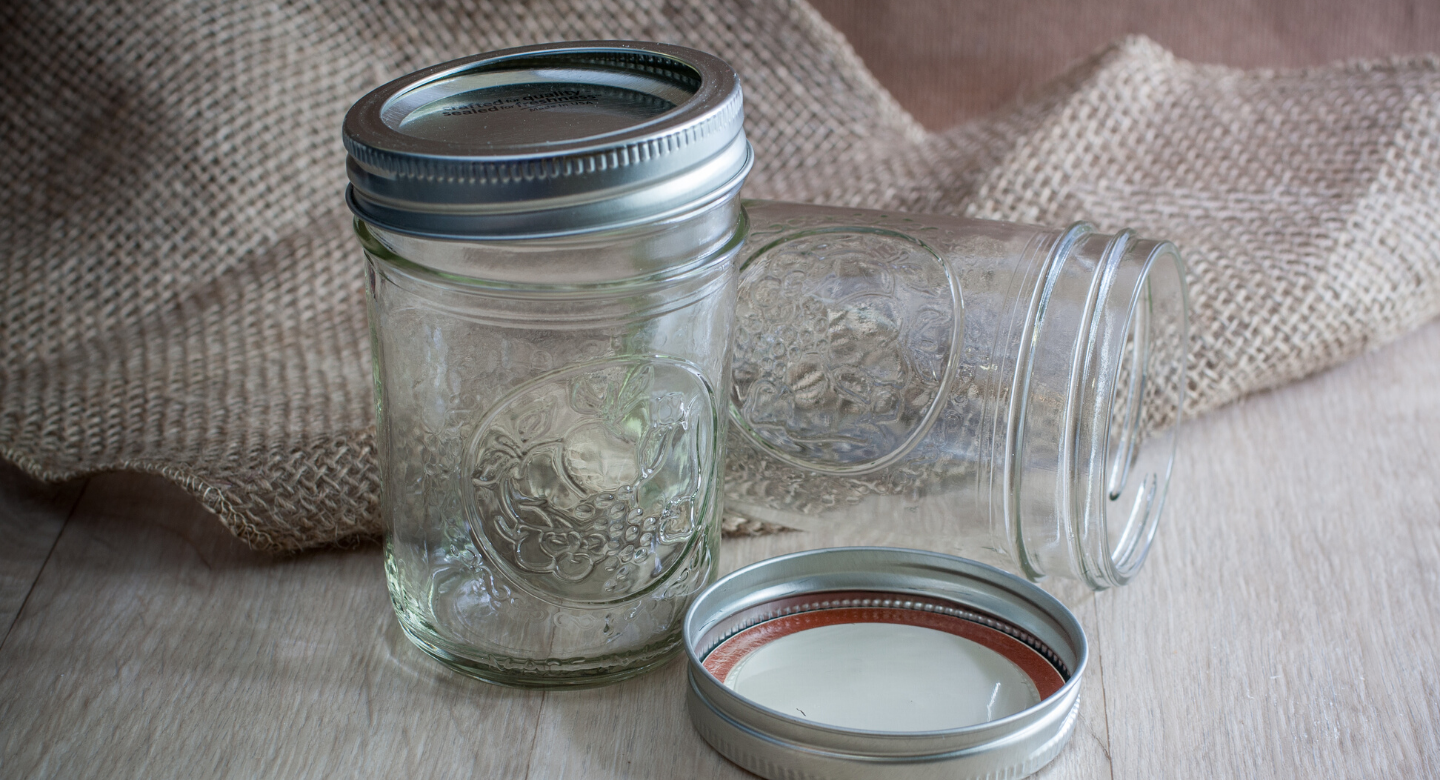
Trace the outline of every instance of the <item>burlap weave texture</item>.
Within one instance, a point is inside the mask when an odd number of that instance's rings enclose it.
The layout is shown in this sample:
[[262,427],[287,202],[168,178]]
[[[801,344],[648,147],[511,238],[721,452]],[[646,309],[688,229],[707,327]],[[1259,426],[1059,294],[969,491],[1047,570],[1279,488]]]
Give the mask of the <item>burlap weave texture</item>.
[[118,468],[162,473],[189,489],[247,543],[264,550],[293,550],[378,532],[369,363],[359,256],[340,197],[345,177],[337,128],[350,103],[376,85],[425,65],[485,50],[550,40],[624,37],[674,42],[712,51],[735,65],[745,82],[749,133],[759,159],[746,195],[1058,224],[1084,218],[1109,231],[1125,226],[1177,241],[1190,264],[1194,319],[1191,413],[1306,375],[1389,340],[1440,312],[1440,66],[1432,59],[1267,74],[1185,63],[1141,38],[1108,48],[1032,97],[985,120],[936,135],[924,132],[874,81],[838,35],[801,2],[437,2],[422,4],[13,3],[0,11],[5,56],[0,89],[1,250],[6,274],[0,308],[0,455],[47,480]]

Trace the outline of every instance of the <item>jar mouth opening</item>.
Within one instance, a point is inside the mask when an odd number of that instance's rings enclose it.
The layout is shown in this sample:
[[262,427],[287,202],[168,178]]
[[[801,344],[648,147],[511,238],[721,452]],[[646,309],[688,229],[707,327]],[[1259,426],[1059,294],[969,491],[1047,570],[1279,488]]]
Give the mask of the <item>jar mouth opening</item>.
[[[1183,412],[1188,317],[1182,260],[1175,247],[1167,242],[1131,241],[1121,262],[1139,267],[1129,290],[1114,290],[1130,299],[1123,309],[1124,326],[1114,344],[1104,346],[1114,359],[1103,362],[1096,411],[1101,435],[1093,438],[1094,452],[1077,454],[1081,463],[1088,461],[1091,484],[1086,492],[1089,505],[1083,511],[1094,512],[1102,532],[1097,534],[1098,554],[1085,554],[1086,563],[1098,564],[1092,578],[1107,586],[1124,584],[1135,576],[1150,551],[1167,494],[1176,454],[1178,426]],[[1115,274],[1129,281],[1123,269]]]
[[[587,148],[616,134],[637,135],[650,123],[694,97],[703,80],[699,69],[681,59],[605,46],[521,52],[462,65],[419,79],[390,95],[379,107],[379,120],[396,132],[439,145],[453,145],[452,153],[500,157],[506,155],[533,156],[537,150]],[[522,126],[499,124],[477,140],[467,120],[481,115],[523,111],[529,120]],[[587,121],[586,136],[576,137],[573,114],[579,111]]]
[[1112,235],[1097,234],[1083,222],[1057,235],[1030,313],[1022,360],[1025,369],[1017,371],[1010,412],[1012,445],[1006,449],[1007,519],[1013,523],[1020,566],[1034,579],[1056,572],[1074,576],[1097,590],[1125,584],[1139,571],[1153,542],[1172,473],[1184,395],[1188,316],[1183,261],[1172,243],[1138,239],[1131,230]]

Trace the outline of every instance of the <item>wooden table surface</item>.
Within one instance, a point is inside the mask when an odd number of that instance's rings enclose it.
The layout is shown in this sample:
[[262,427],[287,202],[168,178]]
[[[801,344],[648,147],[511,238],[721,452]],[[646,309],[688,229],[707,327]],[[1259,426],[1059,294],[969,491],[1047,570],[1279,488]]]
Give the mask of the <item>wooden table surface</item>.
[[[38,486],[3,466],[0,488],[0,777],[299,777],[712,778],[749,776],[711,751],[692,730],[683,711],[682,663],[616,686],[584,692],[533,693],[488,686],[446,671],[407,644],[390,612],[378,548],[321,552],[278,561],[249,552],[189,497],[158,479],[118,474],[55,487]],[[1299,384],[1253,397],[1185,427],[1172,494],[1152,557],[1134,584],[1096,595],[1059,587],[1090,635],[1095,658],[1084,688],[1081,721],[1068,747],[1040,776],[1049,778],[1440,777],[1440,328],[1439,321],[1376,353]],[[724,542],[724,571],[783,552],[840,544],[873,543],[950,548],[946,540],[902,539],[882,530],[796,533]]]

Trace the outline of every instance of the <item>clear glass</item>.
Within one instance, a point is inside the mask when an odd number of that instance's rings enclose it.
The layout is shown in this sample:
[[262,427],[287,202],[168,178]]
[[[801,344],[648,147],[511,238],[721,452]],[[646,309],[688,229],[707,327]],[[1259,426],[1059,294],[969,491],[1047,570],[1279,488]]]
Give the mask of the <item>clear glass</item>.
[[1038,578],[1053,574],[1078,579],[1097,589],[1123,584],[1135,574],[1149,549],[1168,485],[1185,385],[1187,307],[1183,264],[1172,244],[1137,239],[1130,231],[1101,236],[1083,223],[1061,231],[999,222],[753,201],[745,203],[751,225],[740,272],[726,485],[728,513],[799,528],[849,523],[886,525],[913,547],[948,549]]
[[442,241],[399,235],[357,220],[355,229],[366,251],[388,586],[399,622],[416,645],[454,669],[494,683],[536,687],[584,686],[622,679],[661,664],[680,649],[681,620],[691,600],[714,576],[718,538],[730,332],[735,300],[735,254],[744,235],[744,218],[732,191],[686,215],[633,228],[525,241]]

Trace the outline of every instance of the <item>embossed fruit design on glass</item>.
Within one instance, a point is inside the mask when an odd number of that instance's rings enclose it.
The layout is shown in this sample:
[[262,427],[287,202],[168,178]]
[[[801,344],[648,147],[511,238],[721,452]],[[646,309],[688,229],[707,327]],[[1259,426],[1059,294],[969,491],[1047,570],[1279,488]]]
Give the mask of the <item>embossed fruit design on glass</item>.
[[495,405],[479,426],[465,464],[474,500],[465,504],[474,542],[490,557],[507,565],[516,583],[542,598],[600,604],[636,594],[671,572],[682,559],[713,508],[714,496],[705,494],[714,479],[716,464],[716,402],[713,382],[697,364],[658,358],[617,358],[569,368],[518,388]]
[[677,46],[606,43],[548,45],[505,51],[436,66],[379,88],[353,107],[344,125],[356,232],[366,252],[388,586],[401,627],[416,645],[454,669],[489,681],[519,686],[570,687],[605,683],[643,672],[677,653],[685,608],[715,575],[736,272],[733,262],[746,230],[736,194],[751,164],[736,74],[714,57]]

